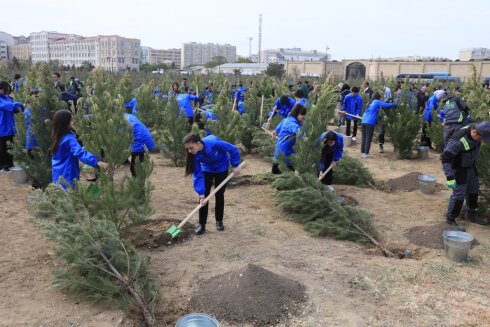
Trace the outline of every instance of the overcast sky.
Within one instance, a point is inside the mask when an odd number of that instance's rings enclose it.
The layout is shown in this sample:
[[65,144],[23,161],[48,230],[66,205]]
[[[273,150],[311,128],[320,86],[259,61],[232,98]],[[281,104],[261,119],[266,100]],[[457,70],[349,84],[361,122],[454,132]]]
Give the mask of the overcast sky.
[[183,42],[224,43],[236,45],[238,55],[249,56],[249,37],[253,37],[251,53],[257,53],[258,45],[259,14],[263,14],[262,37],[262,49],[299,47],[303,49],[325,51],[327,45],[333,60],[419,55],[457,59],[460,49],[471,47],[490,47],[490,0],[414,0],[408,1],[390,0],[337,0],[286,0],[282,1],[260,0],[221,1],[215,0],[158,1],[140,0],[18,0],[10,1],[2,0],[2,13],[0,23],[0,30],[16,36],[42,31],[55,31],[89,36],[114,34],[141,39],[142,46],[149,46],[157,49],[180,48]]

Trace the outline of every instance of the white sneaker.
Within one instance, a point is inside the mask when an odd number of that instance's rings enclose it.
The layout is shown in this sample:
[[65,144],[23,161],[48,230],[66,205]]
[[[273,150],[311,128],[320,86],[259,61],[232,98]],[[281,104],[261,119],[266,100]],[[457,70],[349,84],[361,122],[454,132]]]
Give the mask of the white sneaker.
[[326,185],[328,191],[331,192],[335,191],[334,187],[330,185]]
[[370,159],[373,157],[369,154],[365,154],[364,159]]
[[366,154],[365,153],[361,153],[361,158],[365,158]]
[[352,137],[352,141],[355,142],[356,141],[356,137]]
[[11,171],[8,169],[1,169],[0,172],[0,174],[10,174]]
[[380,145],[379,148],[378,152],[379,150],[379,153],[384,153],[384,149],[382,145]]

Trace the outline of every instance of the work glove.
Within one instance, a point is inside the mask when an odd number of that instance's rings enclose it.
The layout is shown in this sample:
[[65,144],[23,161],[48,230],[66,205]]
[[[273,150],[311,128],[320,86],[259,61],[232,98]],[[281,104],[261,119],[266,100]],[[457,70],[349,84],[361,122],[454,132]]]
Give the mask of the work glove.
[[448,180],[447,183],[448,188],[454,190],[456,187],[456,182],[453,178],[452,180]]

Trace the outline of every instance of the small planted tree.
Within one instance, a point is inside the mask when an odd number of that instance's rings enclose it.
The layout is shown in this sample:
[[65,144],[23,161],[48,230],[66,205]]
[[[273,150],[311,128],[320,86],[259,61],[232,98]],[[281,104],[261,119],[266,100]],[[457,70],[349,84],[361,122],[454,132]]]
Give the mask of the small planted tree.
[[140,86],[134,93],[137,100],[138,113],[137,114],[138,119],[143,123],[150,129],[152,129],[159,123],[161,123],[160,119],[161,117],[161,113],[158,108],[161,107],[161,101],[152,94],[155,88],[151,81],[147,83]]
[[186,125],[186,116],[180,113],[180,109],[173,96],[168,102],[165,109],[163,109],[162,116],[162,123],[156,127],[157,137],[157,144],[160,149],[162,156],[171,160],[175,166],[182,166],[185,162],[186,154],[183,145],[183,140],[185,136],[189,131],[189,126]]
[[394,109],[390,110],[387,119],[386,131],[394,147],[394,151],[400,159],[410,159],[415,145],[416,139],[421,127],[421,121],[419,116],[414,114],[407,105],[401,105]]

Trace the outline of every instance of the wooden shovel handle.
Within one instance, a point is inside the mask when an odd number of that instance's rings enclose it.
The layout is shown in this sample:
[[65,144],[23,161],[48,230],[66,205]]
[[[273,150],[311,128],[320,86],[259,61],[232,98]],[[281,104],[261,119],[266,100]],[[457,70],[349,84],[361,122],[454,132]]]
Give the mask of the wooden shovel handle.
[[351,114],[344,111],[343,111],[336,109],[335,110],[337,111],[344,114],[360,119],[362,119],[362,117],[360,116]]
[[[234,175],[234,171],[232,173],[228,175],[226,179],[221,183],[204,199],[204,203],[207,203],[211,197],[215,195]],[[177,227],[180,228],[193,216],[193,214],[197,212],[202,206],[201,202],[200,204],[193,209],[187,216]],[[242,168],[246,165],[246,161],[243,161],[238,167],[238,168]]]
[[323,179],[323,177],[334,167],[330,165],[326,171],[322,173],[321,171],[318,178],[319,180]]

